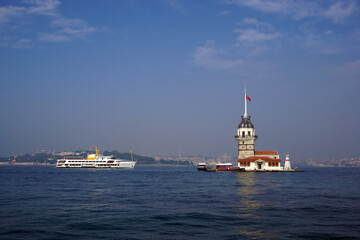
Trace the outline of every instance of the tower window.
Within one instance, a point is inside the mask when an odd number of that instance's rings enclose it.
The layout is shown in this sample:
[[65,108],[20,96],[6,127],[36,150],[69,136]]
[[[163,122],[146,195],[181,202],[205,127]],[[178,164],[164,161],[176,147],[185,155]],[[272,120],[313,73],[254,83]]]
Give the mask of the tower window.
[[245,131],[242,131],[242,137],[245,137]]
[[248,133],[249,137],[251,134],[251,132],[249,130]]

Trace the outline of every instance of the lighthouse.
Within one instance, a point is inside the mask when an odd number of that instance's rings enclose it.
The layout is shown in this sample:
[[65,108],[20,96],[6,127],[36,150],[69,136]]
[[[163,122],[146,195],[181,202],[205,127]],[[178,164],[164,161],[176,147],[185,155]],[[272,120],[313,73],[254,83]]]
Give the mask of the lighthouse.
[[255,142],[258,137],[255,133],[255,129],[253,124],[252,124],[250,115],[247,114],[247,101],[251,101],[250,97],[246,93],[246,89],[245,87],[244,102],[245,106],[245,110],[244,114],[241,118],[241,122],[237,129],[237,134],[234,139],[238,142],[238,167],[244,169],[244,171],[282,171],[281,160],[278,155],[277,151],[255,151]]
[[289,156],[289,154],[286,154],[286,158],[284,167],[286,171],[287,170],[291,170],[291,166]]
[[246,91],[246,87],[245,89],[244,99],[245,101],[245,112],[243,116],[241,118],[241,122],[238,127],[237,131],[237,135],[235,137],[236,141],[238,141],[238,159],[242,159],[250,157],[253,157],[255,153],[255,142],[258,137],[255,134],[255,129],[253,124],[252,124],[250,115],[247,114],[247,100],[251,101],[250,97],[247,96]]

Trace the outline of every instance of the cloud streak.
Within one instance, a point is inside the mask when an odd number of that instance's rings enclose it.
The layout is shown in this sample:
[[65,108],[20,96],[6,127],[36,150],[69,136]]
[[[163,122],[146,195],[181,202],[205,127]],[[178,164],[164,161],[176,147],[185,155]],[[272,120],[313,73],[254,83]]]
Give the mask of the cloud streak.
[[346,2],[348,3],[343,2],[339,2],[329,7],[327,11],[324,13],[324,17],[325,16],[333,21],[333,22],[340,23],[344,21],[350,16],[352,15],[352,14],[355,10],[356,6],[355,2]]
[[53,15],[57,15],[56,8],[60,5],[60,1],[56,0],[28,0],[24,2],[30,5],[27,9],[28,13],[33,14]]
[[[9,36],[0,38],[0,47],[12,47],[16,48],[20,46],[25,47],[33,47],[36,40],[48,42],[66,42],[71,41],[77,38],[83,38],[88,35],[96,32],[97,28],[89,26],[86,21],[78,19],[71,19],[64,17],[60,14],[58,9],[61,3],[59,0],[26,0],[22,2],[23,6],[12,6],[12,5],[0,7],[0,24],[1,30],[0,34]],[[34,32],[30,38],[25,39],[20,35],[31,27],[32,19],[40,15],[47,16],[49,19],[48,26],[49,30],[46,32]],[[12,29],[17,29],[16,33],[11,32]]]
[[204,67],[210,69],[218,69],[223,70],[232,69],[240,66],[243,64],[243,60],[239,59],[232,60],[230,59],[224,59],[222,56],[226,55],[224,51],[220,48],[216,46],[216,42],[211,40],[208,40],[205,44],[204,46],[199,47],[195,49],[195,52],[193,56],[193,63],[198,66]]
[[265,51],[270,49],[269,45],[275,40],[281,37],[281,34],[276,31],[271,24],[265,22],[261,22],[256,19],[250,18],[246,18],[239,24],[247,27],[239,28],[235,29],[234,31],[239,34],[236,41],[237,41],[236,46],[239,47],[246,47],[249,51],[249,55],[253,56],[261,54]]
[[[313,17],[327,18],[331,20],[336,23],[340,23],[344,21],[352,15],[356,10],[356,1],[339,1],[331,5],[325,6],[321,5],[319,2],[311,1],[289,0],[226,0],[225,3],[231,5],[248,7],[262,12],[269,13],[273,13],[291,16],[294,19],[298,20],[306,18]],[[331,1],[324,3],[327,4]]]
[[238,40],[240,42],[245,42],[250,43],[266,41],[277,39],[280,35],[279,33],[267,33],[254,29],[245,29],[247,30],[236,29],[235,31],[240,33]]
[[0,7],[0,25],[2,25],[11,21],[12,18],[17,17],[25,13],[25,8],[23,7],[10,6],[6,6],[4,7]]

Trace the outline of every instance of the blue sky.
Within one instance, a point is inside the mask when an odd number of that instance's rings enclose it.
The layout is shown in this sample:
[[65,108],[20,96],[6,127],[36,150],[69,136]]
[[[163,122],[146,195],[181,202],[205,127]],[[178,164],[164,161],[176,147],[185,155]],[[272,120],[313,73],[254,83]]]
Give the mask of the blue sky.
[[16,153],[32,153],[42,149],[57,151],[88,148],[96,144],[103,150],[134,151],[140,154],[159,155],[195,155],[218,156],[225,153],[237,156],[237,146],[234,136],[244,110],[243,93],[245,83],[251,100],[247,107],[259,137],[256,143],[256,150],[277,150],[282,156],[289,151],[293,159],[304,160],[312,158],[359,157],[360,123],[360,5],[358,1],[334,1],[232,0],[188,1],[167,0],[81,1],[40,0],[6,1],[2,0],[0,7],[0,155],[7,156]]

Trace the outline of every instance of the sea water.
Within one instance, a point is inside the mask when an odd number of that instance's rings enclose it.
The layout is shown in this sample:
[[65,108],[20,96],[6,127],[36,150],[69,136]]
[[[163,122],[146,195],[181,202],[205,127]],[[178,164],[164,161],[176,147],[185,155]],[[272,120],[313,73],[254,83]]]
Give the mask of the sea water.
[[305,172],[262,173],[206,172],[198,172],[195,167],[147,167],[137,166],[132,170],[57,169],[53,166],[0,166],[0,239],[182,239],[360,239],[360,168],[304,168]]

